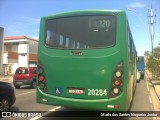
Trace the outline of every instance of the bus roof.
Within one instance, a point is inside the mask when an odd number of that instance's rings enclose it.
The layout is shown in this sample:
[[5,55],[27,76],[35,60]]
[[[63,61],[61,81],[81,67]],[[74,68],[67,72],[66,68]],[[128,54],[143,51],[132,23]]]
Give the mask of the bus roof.
[[76,15],[86,15],[91,14],[89,15],[93,14],[97,14],[95,13],[100,14],[112,14],[110,15],[121,13],[125,13],[125,11],[121,10],[107,10],[101,9],[103,10],[99,9],[97,10],[79,10],[73,11],[63,12],[59,13],[46,16],[42,17],[42,18],[46,19],[50,19],[54,17],[62,17]]

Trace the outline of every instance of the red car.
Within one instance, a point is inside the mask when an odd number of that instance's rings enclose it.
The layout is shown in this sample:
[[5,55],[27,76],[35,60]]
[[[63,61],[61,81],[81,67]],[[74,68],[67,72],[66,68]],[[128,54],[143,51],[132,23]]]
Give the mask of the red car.
[[20,67],[16,70],[13,80],[13,82],[16,89],[19,89],[21,85],[30,85],[32,89],[33,88],[36,88],[36,75],[37,77],[36,71],[36,67]]

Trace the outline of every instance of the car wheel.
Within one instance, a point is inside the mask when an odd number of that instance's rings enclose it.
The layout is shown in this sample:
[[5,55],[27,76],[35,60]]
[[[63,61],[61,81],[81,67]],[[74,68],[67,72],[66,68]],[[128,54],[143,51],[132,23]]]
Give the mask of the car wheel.
[[3,111],[9,111],[10,107],[10,103],[8,98],[6,97],[0,97],[0,109],[1,113]]
[[18,89],[20,88],[20,85],[15,85],[15,88]]
[[36,81],[33,81],[31,87],[31,88],[35,89],[36,87]]

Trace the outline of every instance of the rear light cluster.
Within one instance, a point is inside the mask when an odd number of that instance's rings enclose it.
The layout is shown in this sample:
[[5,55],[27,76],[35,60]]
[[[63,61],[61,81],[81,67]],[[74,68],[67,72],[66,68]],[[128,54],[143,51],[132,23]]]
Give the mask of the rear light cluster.
[[109,98],[113,98],[116,97],[121,94],[123,89],[123,85],[124,71],[124,66],[123,62],[119,62],[116,67],[113,73],[112,78],[110,89]]
[[42,66],[40,65],[38,65],[38,86],[40,89],[42,91],[46,93],[47,93],[46,81],[45,76],[44,70]]

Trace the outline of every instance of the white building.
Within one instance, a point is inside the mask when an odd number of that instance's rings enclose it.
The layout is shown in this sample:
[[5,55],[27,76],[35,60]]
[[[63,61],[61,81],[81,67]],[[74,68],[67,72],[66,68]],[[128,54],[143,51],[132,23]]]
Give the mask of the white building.
[[18,67],[29,67],[36,66],[37,64],[37,54],[38,44],[38,40],[24,36],[13,36],[11,37],[4,37],[4,48],[3,53],[4,51],[3,58],[3,74],[8,75],[13,75]]

